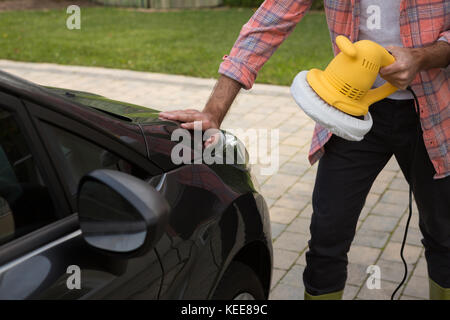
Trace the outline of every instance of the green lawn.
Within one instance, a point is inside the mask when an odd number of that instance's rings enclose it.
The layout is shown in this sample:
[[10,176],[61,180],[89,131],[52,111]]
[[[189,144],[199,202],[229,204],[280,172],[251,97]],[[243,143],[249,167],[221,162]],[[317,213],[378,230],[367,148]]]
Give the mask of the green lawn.
[[[97,66],[206,77],[217,77],[217,69],[223,55],[228,54],[242,26],[254,12],[250,9],[207,10],[167,12],[140,12],[122,9],[108,8],[81,8],[81,30],[68,30],[65,25],[68,16],[64,10],[36,11],[17,11],[0,13],[0,58],[23,61],[44,62],[73,65]],[[298,71],[315,67],[324,68],[332,56],[331,48],[324,13],[312,12],[306,16],[293,33],[261,71],[257,82],[288,85]]]

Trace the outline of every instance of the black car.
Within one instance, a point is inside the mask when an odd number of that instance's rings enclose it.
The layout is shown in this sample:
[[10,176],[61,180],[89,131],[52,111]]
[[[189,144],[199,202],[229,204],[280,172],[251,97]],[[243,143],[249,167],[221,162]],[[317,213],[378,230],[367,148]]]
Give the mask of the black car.
[[[179,127],[179,123],[159,119],[156,110],[111,100],[89,93],[40,86],[0,71],[0,299],[267,299],[269,294],[272,268],[272,250],[270,224],[267,206],[257,189],[247,164],[175,164],[171,159],[171,150],[177,142],[171,140],[171,133]],[[228,135],[226,144],[233,144],[234,136]]]

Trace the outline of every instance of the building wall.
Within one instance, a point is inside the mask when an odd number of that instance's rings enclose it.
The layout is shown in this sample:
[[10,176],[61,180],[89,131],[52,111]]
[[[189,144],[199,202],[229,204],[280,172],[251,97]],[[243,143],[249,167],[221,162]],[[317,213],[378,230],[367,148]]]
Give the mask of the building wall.
[[168,9],[171,8],[186,8],[207,7],[211,7],[218,6],[223,4],[223,0],[94,0],[94,2],[100,3],[109,6],[135,7],[146,8]]
[[182,8],[203,7],[211,7],[220,5],[224,2],[221,0],[150,0],[151,7],[154,8]]
[[93,2],[101,4],[103,4],[106,6],[114,6],[131,7],[135,7],[148,8],[149,6],[148,7],[149,0],[94,0]]

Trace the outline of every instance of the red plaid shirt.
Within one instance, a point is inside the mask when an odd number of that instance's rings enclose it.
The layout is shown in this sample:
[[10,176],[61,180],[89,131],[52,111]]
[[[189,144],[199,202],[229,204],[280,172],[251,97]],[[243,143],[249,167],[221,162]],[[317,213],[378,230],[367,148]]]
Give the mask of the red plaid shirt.
[[[291,32],[310,7],[312,0],[266,0],[243,27],[237,40],[229,55],[225,56],[218,72],[238,81],[247,89],[251,88],[259,70]],[[450,92],[449,79],[450,71],[448,67],[444,69],[434,69],[420,72],[413,81],[411,85],[418,97],[421,108],[421,120],[424,141],[430,158],[436,171],[436,178],[442,178],[450,175],[450,155],[449,151],[450,129]],[[403,47],[420,47],[434,42],[441,38],[450,42],[450,0],[402,0],[400,7],[400,30]],[[336,35],[345,35],[353,41],[358,41],[360,10],[360,0],[325,0],[325,11],[332,41],[334,53],[339,53],[335,42]],[[309,157],[310,162],[314,163],[323,155],[325,143],[329,140],[332,134],[326,129],[316,124]]]

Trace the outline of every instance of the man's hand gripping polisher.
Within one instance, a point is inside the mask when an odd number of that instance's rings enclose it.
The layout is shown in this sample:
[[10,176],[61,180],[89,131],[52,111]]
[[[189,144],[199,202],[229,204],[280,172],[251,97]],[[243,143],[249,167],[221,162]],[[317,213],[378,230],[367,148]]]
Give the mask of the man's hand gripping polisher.
[[[324,71],[317,69],[300,72],[295,78],[291,87],[291,93],[296,102],[303,110],[309,116],[315,121],[337,135],[347,140],[358,141],[362,140],[364,136],[372,127],[373,121],[368,109],[370,105],[385,98],[399,89],[387,82],[375,89],[371,89],[378,75],[380,68],[393,63],[395,59],[384,47],[370,40],[363,40],[353,43],[345,36],[339,35],[336,39],[336,43],[341,52],[332,60]],[[364,115],[364,119],[356,118]]]

